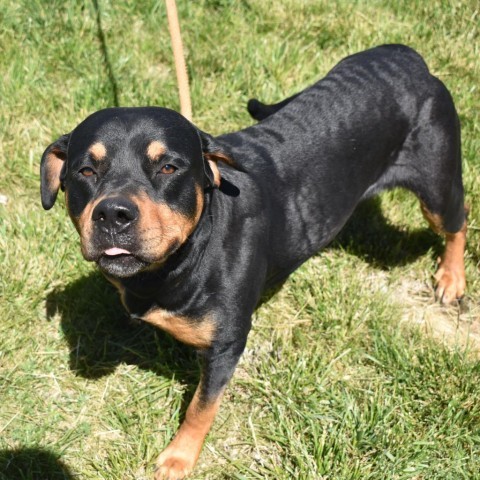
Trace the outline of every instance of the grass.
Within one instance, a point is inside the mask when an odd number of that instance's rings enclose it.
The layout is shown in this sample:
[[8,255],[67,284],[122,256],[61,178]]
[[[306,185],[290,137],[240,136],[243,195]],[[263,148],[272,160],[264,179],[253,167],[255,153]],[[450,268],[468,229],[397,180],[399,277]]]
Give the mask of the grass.
[[[478,119],[480,63],[479,13],[477,1],[362,1],[178,0],[191,80],[194,120],[204,130],[217,134],[251,124],[244,105],[250,96],[273,102],[301,89],[326,73],[343,56],[380,43],[403,42],[416,48],[453,93],[463,126],[464,181],[471,210],[466,258],[468,294],[462,305],[445,308],[434,304],[431,277],[442,242],[423,224],[416,200],[404,191],[389,192],[362,206],[334,244],[301,267],[274,296],[259,307],[246,350],[192,478],[225,479],[480,479],[480,402],[478,353],[480,349],[480,220],[478,209],[480,190],[480,123]],[[43,148],[94,110],[113,105],[162,105],[179,108],[163,1],[115,1],[6,0],[0,3],[0,101],[0,194],[7,195],[9,203],[0,207],[0,479],[151,479],[154,459],[172,436],[191,397],[198,373],[194,353],[147,325],[132,325],[125,321],[116,293],[80,255],[77,236],[65,213],[63,200],[48,214],[40,209],[38,169]]]

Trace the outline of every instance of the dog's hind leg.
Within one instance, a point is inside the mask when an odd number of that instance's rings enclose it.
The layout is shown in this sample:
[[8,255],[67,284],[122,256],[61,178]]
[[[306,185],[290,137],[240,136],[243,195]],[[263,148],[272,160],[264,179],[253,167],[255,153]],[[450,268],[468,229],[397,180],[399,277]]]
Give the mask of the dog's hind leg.
[[450,303],[463,296],[466,284],[465,278],[464,255],[466,240],[468,207],[464,205],[464,193],[462,176],[459,121],[448,91],[438,82],[440,86],[436,91],[437,95],[425,103],[419,116],[418,127],[412,131],[411,138],[407,139],[405,147],[407,164],[410,175],[404,185],[415,193],[420,200],[422,213],[434,231],[444,236],[446,242],[445,249],[439,260],[439,266],[435,275],[436,285],[436,296],[443,303]]
[[432,213],[427,207],[424,202],[421,202],[421,209],[423,214],[430,226],[436,233],[444,235],[446,244],[443,254],[438,260],[439,266],[435,275],[436,285],[436,297],[443,303],[449,303],[463,296],[466,286],[464,262],[464,254],[466,243],[466,237],[467,227],[466,216],[468,212],[468,208],[464,206],[465,218],[461,227],[457,232],[453,233],[446,231],[443,226],[445,222],[439,214]]

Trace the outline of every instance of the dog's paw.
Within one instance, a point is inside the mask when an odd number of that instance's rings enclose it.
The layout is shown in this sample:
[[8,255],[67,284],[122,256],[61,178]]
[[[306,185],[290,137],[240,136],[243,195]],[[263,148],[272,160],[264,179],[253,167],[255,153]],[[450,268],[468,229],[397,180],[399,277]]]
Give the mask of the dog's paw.
[[454,266],[444,265],[440,264],[439,268],[435,275],[436,285],[436,298],[442,303],[447,304],[451,303],[460,298],[464,295],[466,285],[464,268],[457,268]]
[[161,453],[157,460],[156,465],[154,479],[157,480],[179,480],[184,478],[191,473],[196,462],[196,453],[173,447],[170,445]]

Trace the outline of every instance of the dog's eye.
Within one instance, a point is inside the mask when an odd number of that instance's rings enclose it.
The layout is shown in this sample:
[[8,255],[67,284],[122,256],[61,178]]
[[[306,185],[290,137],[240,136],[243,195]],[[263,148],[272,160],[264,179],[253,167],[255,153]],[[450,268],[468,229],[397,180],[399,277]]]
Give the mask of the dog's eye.
[[80,173],[84,176],[86,177],[90,177],[96,174],[96,173],[92,168],[88,167],[84,167],[78,172]]
[[177,169],[178,168],[170,164],[165,164],[160,170],[161,173],[166,174],[173,174]]

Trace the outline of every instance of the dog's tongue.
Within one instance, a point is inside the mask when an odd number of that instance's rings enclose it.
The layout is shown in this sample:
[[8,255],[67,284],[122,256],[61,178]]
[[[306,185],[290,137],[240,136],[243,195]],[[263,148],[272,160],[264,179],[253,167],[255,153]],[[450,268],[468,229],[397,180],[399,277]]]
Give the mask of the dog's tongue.
[[125,254],[131,255],[131,252],[121,248],[113,247],[114,248],[110,248],[105,251],[104,254],[110,256],[114,256],[118,255]]

